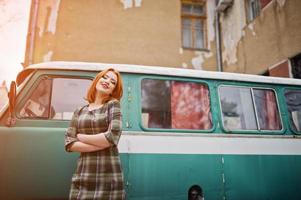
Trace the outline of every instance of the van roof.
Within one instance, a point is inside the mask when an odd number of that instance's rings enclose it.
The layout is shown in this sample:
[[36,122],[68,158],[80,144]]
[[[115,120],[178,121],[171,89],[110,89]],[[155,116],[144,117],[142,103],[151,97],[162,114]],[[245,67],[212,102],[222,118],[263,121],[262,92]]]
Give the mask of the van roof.
[[255,82],[276,84],[301,85],[301,80],[298,79],[288,78],[271,77],[256,75],[234,73],[224,72],[208,71],[192,69],[175,68],[167,67],[150,66],[129,64],[120,64],[102,63],[80,62],[56,61],[51,62],[47,62],[35,64],[29,66],[23,69],[18,75],[16,81],[19,86],[29,74],[30,75],[33,71],[41,69],[61,70],[82,71],[93,71],[98,72],[107,68],[112,67],[120,72],[124,72],[140,74],[166,75],[182,77],[199,78],[209,79],[230,80],[249,82]]

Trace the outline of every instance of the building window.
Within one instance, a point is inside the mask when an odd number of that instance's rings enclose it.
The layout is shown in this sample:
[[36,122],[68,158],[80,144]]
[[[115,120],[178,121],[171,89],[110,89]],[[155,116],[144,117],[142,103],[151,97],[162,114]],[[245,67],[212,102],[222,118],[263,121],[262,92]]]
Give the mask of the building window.
[[247,18],[247,22],[251,22],[252,21],[258,16],[259,16],[261,9],[261,7],[260,0],[246,0],[246,6]]
[[247,21],[248,23],[254,20],[256,17],[260,15],[261,10],[269,4],[272,0],[245,0],[247,17]]
[[182,44],[183,48],[199,49],[203,49],[206,48],[206,14],[206,4],[205,0],[182,0],[181,12],[182,22]]

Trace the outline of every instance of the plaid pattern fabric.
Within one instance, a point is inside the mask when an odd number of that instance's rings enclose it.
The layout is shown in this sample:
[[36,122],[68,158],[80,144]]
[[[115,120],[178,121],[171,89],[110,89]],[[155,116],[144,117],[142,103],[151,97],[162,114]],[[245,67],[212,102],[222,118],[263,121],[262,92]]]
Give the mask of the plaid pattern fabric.
[[78,133],[91,134],[95,134],[109,130],[105,136],[112,145],[111,147],[100,151],[87,153],[81,153],[81,154],[77,162],[77,168],[72,178],[72,180],[69,199],[74,199],[120,200],[125,199],[125,194],[123,182],[123,177],[117,145],[122,131],[120,103],[116,100],[112,100],[99,109],[91,111],[89,111],[87,105],[75,111],[69,127],[65,134],[65,149],[69,152],[69,147],[73,142],[77,141],[76,134]]

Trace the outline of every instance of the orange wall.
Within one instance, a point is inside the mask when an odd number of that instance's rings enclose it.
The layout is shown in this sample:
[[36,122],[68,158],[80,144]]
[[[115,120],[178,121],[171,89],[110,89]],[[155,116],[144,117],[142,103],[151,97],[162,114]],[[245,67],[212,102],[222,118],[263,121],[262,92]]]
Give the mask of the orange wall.
[[244,1],[235,1],[232,7],[221,17],[223,41],[223,47],[224,69],[226,71],[247,73],[254,74],[260,74],[264,72],[270,67],[284,60],[287,60],[301,52],[301,11],[300,13],[301,4],[301,0],[285,0],[279,1],[273,0],[263,8],[260,14],[255,20],[248,24],[246,22]]
[[[30,60],[34,63],[53,60],[78,61],[151,65],[174,67],[197,68],[200,66],[204,69],[211,70],[216,70],[214,33],[212,18],[214,10],[214,2],[210,1],[206,6],[210,6],[210,12],[208,12],[208,22],[211,22],[209,27],[206,28],[210,34],[208,34],[208,47],[207,51],[183,50],[181,44],[181,0],[142,0],[140,5],[136,5],[134,0],[132,8],[125,8],[125,4],[118,0],[40,0],[38,4],[38,12],[37,19],[34,30],[28,30],[35,33],[35,39],[31,41],[28,38],[26,62],[28,65]],[[34,23],[33,17],[34,9],[32,6],[31,19],[31,24]],[[31,60],[29,53],[29,48],[33,49],[33,55]]]

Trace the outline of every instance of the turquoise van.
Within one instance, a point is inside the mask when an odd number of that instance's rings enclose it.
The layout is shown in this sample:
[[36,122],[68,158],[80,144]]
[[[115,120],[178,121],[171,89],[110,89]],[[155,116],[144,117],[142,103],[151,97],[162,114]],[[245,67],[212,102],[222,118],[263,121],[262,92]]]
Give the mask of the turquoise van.
[[192,199],[192,188],[200,188],[197,199],[216,200],[249,200],[284,199],[297,200],[301,199],[301,80],[219,72],[211,72],[199,70],[147,66],[74,62],[49,62],[32,65],[26,68],[17,75],[16,83],[12,82],[9,93],[9,102],[0,112],[0,199],[6,200],[23,199],[56,200],[67,199],[72,175],[76,167],[77,153],[67,153],[64,149],[64,134],[75,109],[87,103],[84,98],[94,76],[100,71],[108,67],[113,67],[121,72],[124,85],[124,95],[122,99],[123,131],[119,144],[128,200],[177,200]]

